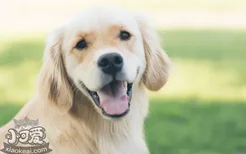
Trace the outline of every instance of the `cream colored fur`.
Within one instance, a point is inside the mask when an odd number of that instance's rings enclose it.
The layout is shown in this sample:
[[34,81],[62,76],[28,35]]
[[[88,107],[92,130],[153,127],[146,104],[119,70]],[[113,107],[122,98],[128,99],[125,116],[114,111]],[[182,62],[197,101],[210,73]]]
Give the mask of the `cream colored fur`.
[[[141,67],[138,74],[130,74],[135,76],[130,111],[126,116],[121,119],[108,119],[100,115],[86,92],[81,89],[77,88],[71,70],[73,65],[71,59],[67,58],[68,54],[64,52],[68,47],[67,40],[70,40],[71,35],[78,27],[67,28],[66,25],[58,29],[49,37],[44,55],[44,60],[42,68],[38,78],[38,89],[36,94],[31,101],[26,104],[20,112],[16,115],[15,119],[20,119],[27,116],[31,119],[39,119],[40,125],[46,129],[47,136],[47,140],[50,144],[52,150],[51,154],[148,154],[149,152],[145,141],[144,132],[144,121],[148,112],[148,100],[145,90],[145,86],[149,89],[154,91],[159,89],[166,83],[169,73],[169,59],[162,49],[155,33],[153,29],[144,18],[122,11],[116,21],[113,16],[109,17],[103,17],[109,21],[102,20],[100,24],[110,24],[110,20],[115,20],[114,23],[120,20],[131,23],[127,26],[134,27],[135,32],[136,42],[131,48],[133,53],[121,54],[130,60],[129,54],[136,55],[137,60],[129,61],[134,68],[134,62],[139,61]],[[82,14],[88,17],[86,22],[82,17],[76,21],[89,25],[93,31],[98,32],[103,29],[92,28],[96,25],[92,25],[95,20],[101,20],[92,16],[98,12],[94,10],[90,10]],[[8,124],[0,129],[0,149],[5,140],[4,137],[8,129],[14,127],[13,123],[11,120]],[[108,12],[113,15],[119,13],[115,9],[111,10],[101,9],[101,13]],[[91,73],[84,70],[84,75]],[[129,15],[131,20],[126,21]],[[135,72],[129,69],[129,72]],[[99,50],[102,46],[98,46]],[[88,20],[94,20],[90,22]]]

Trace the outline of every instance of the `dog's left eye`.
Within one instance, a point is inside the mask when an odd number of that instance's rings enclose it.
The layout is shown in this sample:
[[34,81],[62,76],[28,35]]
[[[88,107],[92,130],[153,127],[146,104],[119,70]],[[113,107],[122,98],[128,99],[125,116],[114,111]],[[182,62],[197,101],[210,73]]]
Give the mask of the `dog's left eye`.
[[84,40],[80,40],[76,45],[75,48],[80,50],[83,49],[87,48],[88,46],[87,42],[83,39]]
[[124,41],[126,41],[130,39],[131,38],[131,34],[129,32],[125,31],[121,30],[123,31],[120,31],[120,39]]

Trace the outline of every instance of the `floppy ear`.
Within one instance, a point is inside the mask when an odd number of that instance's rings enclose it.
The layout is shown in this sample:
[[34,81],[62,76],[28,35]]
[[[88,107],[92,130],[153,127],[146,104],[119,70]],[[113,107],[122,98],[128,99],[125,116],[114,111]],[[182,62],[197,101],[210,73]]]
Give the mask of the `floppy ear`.
[[39,75],[39,88],[41,95],[42,99],[43,98],[50,103],[54,104],[60,109],[63,111],[67,111],[71,108],[72,104],[73,98],[72,90],[69,78],[68,77],[64,63],[62,48],[63,31],[62,27],[61,29],[57,30],[51,34],[48,38],[44,54],[43,65],[41,71]]
[[146,68],[142,78],[142,80],[147,88],[150,90],[155,91],[159,90],[167,81],[169,74],[170,61],[167,55],[163,50],[161,47],[161,45],[156,33],[149,23],[146,20],[146,19],[141,16],[136,16],[137,22],[142,36],[145,54],[146,64]]

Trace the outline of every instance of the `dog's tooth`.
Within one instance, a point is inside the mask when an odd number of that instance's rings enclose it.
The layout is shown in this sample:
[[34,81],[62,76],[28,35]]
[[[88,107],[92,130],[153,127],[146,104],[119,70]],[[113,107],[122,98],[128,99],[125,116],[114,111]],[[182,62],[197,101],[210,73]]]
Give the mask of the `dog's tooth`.
[[123,86],[126,87],[127,86],[127,82],[125,81],[123,81]]

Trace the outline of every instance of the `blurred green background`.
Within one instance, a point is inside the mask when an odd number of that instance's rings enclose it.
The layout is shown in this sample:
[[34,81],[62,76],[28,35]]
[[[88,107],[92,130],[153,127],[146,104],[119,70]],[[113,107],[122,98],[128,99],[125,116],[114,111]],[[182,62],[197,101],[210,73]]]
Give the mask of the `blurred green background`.
[[157,93],[150,93],[150,113],[146,122],[146,137],[151,153],[158,154],[246,154],[246,28],[246,0],[175,0],[127,1],[92,1],[88,2],[75,0],[71,1],[66,0],[60,1],[30,1],[26,0],[16,1],[10,0],[1,5],[0,54],[0,126],[8,122],[31,97],[34,93],[36,77],[40,69],[43,50],[47,31],[59,25],[66,18],[84,8],[99,5],[122,7],[126,9],[143,12],[148,16],[158,31],[162,40],[162,45],[169,55],[173,62],[173,70],[169,81],[165,87]]

